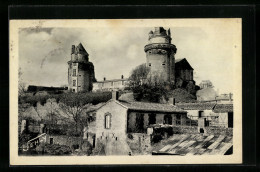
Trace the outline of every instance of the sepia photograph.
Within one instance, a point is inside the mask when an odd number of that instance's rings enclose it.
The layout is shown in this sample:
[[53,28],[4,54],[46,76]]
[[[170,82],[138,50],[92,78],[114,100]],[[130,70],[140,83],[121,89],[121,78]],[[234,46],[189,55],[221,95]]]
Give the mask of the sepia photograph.
[[103,19],[81,20],[10,20],[9,38],[10,42],[10,91],[10,161],[12,165],[47,165],[100,164],[187,164],[242,163],[242,20],[238,18],[206,18],[204,19]]

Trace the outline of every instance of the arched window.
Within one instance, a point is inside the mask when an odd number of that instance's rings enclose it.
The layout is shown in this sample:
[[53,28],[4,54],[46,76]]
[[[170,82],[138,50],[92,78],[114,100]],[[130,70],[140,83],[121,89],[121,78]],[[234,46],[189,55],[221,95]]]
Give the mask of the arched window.
[[111,128],[111,114],[110,113],[106,113],[105,116],[105,128],[107,129]]

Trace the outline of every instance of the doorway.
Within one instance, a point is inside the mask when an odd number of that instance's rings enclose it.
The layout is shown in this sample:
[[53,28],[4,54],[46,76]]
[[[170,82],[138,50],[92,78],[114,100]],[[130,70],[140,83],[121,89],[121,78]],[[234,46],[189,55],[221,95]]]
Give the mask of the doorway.
[[169,114],[168,114],[164,116],[164,124],[168,124],[171,125],[172,123],[172,116]]
[[136,113],[136,125],[135,129],[136,127],[136,132],[139,133],[145,132],[144,131],[144,114],[140,113]]
[[228,128],[233,128],[233,112],[228,112]]
[[156,114],[152,113],[153,114],[149,114],[149,125],[154,124],[156,124]]

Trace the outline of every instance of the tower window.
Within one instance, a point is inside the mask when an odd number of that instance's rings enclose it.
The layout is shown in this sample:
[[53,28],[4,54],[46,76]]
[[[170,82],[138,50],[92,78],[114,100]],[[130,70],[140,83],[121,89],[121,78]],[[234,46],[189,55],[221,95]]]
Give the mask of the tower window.
[[149,63],[149,66],[151,66],[151,63]]
[[73,80],[73,86],[76,86],[76,80]]
[[73,69],[73,76],[76,76],[76,69]]

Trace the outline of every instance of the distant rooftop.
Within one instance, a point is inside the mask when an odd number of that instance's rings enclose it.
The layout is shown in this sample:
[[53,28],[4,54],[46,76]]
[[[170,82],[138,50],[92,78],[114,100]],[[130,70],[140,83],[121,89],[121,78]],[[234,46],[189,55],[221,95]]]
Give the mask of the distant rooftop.
[[175,105],[184,110],[214,110],[212,111],[216,113],[233,112],[233,105],[232,103],[228,104],[224,104],[208,103],[178,103]]
[[139,102],[129,102],[119,101],[119,103],[131,110],[149,111],[160,112],[172,112],[185,113],[187,112],[181,109],[177,106],[168,104],[156,103]]
[[122,79],[116,79],[106,80],[94,82],[95,83],[102,83],[113,82],[120,81],[124,81],[128,80],[128,78],[124,78]]

